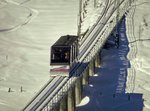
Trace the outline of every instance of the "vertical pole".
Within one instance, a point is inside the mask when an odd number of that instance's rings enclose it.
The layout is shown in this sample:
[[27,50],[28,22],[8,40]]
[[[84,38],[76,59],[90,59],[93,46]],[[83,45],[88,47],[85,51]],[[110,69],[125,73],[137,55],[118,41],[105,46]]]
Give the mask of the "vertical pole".
[[9,87],[8,92],[11,92],[11,88],[10,89]]
[[80,39],[81,27],[81,22],[82,22],[81,18],[82,8],[82,0],[79,0],[79,8],[78,21],[78,30],[77,34],[79,37],[79,41]]
[[20,91],[23,92],[23,88],[22,85]]
[[82,95],[82,78],[80,77],[76,80],[75,87],[75,100],[77,106],[81,101]]
[[78,38],[77,49],[78,54],[79,53],[79,49],[81,40],[81,27],[82,19],[81,15],[82,11],[82,0],[79,0],[79,8],[78,21],[78,30],[77,34]]

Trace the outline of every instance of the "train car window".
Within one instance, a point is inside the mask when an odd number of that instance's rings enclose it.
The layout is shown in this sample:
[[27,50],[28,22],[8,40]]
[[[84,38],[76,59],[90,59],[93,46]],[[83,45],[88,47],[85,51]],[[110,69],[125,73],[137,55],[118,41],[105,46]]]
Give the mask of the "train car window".
[[56,48],[52,48],[51,51],[51,63],[53,64],[57,63],[62,64],[69,64],[70,62],[70,57],[69,52],[70,54],[70,48],[66,48],[62,47],[64,48],[60,47],[54,47]]

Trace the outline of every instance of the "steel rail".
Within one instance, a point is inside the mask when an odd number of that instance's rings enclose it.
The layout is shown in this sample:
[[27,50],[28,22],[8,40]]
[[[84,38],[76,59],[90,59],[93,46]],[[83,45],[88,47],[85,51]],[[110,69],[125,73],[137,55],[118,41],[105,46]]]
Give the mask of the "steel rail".
[[[113,2],[109,4],[109,0],[107,2],[108,7],[107,5],[104,11],[103,17],[102,15],[97,21],[95,25],[94,23],[94,27],[88,32],[91,32],[87,34],[89,34],[88,37],[84,37],[87,39],[84,40],[84,44],[79,47],[79,51],[81,51],[78,53],[82,52],[83,54],[83,49],[84,51],[86,46],[87,48],[87,44],[89,47],[89,43],[90,45],[95,38],[93,36],[97,37],[94,35],[97,34],[101,31],[105,24],[109,25],[106,23],[108,22],[103,20],[105,20],[104,17],[105,17],[104,14],[105,16],[107,12],[108,14],[109,10],[113,10],[114,7],[109,7],[113,5],[111,4],[115,2]],[[107,18],[109,19],[108,16]],[[96,29],[96,33],[95,31]]]
[[[93,42],[97,40],[95,39],[99,38],[97,36],[99,35],[100,37],[100,32],[103,30],[104,26],[108,25],[109,22],[108,22],[110,18],[115,12],[117,9],[117,7],[121,6],[119,5],[123,3],[123,1],[118,5],[120,6],[118,6],[113,10],[111,11],[108,17],[106,17],[104,16],[101,20],[100,26],[98,23],[97,25],[93,31],[94,35],[91,35],[91,39],[86,43],[86,46],[85,46],[80,49],[82,51],[80,52],[79,53],[79,58],[77,58],[81,61],[84,59],[82,58],[86,58],[85,57],[87,55],[84,54],[87,53],[89,52],[86,50],[91,50],[92,44],[94,45],[95,42]],[[85,55],[84,57],[83,54],[84,55]],[[101,24],[102,23],[104,24]]]
[[25,111],[28,107],[30,107],[31,104],[35,104],[33,103],[35,102],[37,98],[40,98],[38,97],[42,94],[40,93],[43,93],[44,89],[46,89],[50,83],[51,83],[54,78],[53,77],[51,78],[50,79],[44,86],[45,87],[42,87],[38,93],[32,98],[30,102],[28,102],[26,106],[21,110]]
[[48,82],[49,83],[45,85],[47,86],[44,86],[41,90],[34,98],[23,110],[24,111],[34,111],[37,107],[38,106],[44,101],[51,92],[53,92],[53,91],[57,86],[60,82],[61,84],[61,80],[63,80],[63,77],[56,77],[52,79]]
[[40,104],[36,110],[39,111],[41,111],[43,107],[44,104],[45,106],[45,102],[46,103],[51,99],[52,99],[55,94],[62,88],[62,84],[63,85],[67,82],[68,78],[66,77],[62,77],[64,78],[58,81],[59,83],[54,85],[54,89],[52,93],[51,91],[44,101]]
[[84,41],[86,41],[86,40],[90,34],[91,34],[93,30],[102,18],[103,16],[104,15],[105,15],[108,8],[109,8],[108,4],[109,6],[109,0],[107,0],[106,3],[106,7],[103,9],[102,14],[103,15],[99,16],[96,22],[85,35],[81,41],[80,42],[80,47],[81,47],[83,43],[84,45]]
[[[48,95],[52,95],[52,94],[56,89],[57,88],[59,87],[57,86],[61,84],[64,79],[65,81],[64,77],[58,77],[60,76],[54,78],[55,80],[56,81],[52,81],[48,89],[48,91],[47,89],[42,97],[41,95],[41,97],[38,101],[30,110],[34,111],[37,110],[40,105],[44,103],[44,101],[50,96]],[[53,82],[54,82],[54,83],[53,84]]]

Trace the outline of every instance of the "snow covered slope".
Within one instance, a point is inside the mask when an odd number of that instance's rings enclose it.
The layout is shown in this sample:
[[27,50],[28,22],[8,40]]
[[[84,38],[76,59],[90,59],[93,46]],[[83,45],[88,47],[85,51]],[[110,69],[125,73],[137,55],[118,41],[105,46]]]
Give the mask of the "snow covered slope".
[[[49,79],[49,48],[61,35],[70,34],[76,34],[77,30],[78,0],[55,0],[0,0],[0,71],[0,111],[16,111],[21,110],[38,91]],[[102,66],[97,74],[91,78],[89,86],[86,86],[84,90],[84,98],[77,110],[78,111],[117,111],[137,111],[150,111],[150,58],[149,60],[150,55],[149,51],[150,31],[150,0],[138,0],[130,9],[126,16],[126,31],[127,39],[122,34],[122,45],[119,50],[113,49],[103,51],[102,56]],[[84,26],[82,30],[84,32],[96,18],[95,18],[101,10],[93,10],[93,4],[90,4],[87,9],[91,17],[87,17],[85,22],[82,25]],[[100,2],[100,6],[104,7],[104,3]]]
[[17,111],[23,108],[30,100],[49,79],[49,56],[50,56],[49,52],[50,47],[60,36],[68,34],[77,34],[77,24],[78,4],[78,0],[56,0],[40,0],[0,0],[0,60],[0,111]]

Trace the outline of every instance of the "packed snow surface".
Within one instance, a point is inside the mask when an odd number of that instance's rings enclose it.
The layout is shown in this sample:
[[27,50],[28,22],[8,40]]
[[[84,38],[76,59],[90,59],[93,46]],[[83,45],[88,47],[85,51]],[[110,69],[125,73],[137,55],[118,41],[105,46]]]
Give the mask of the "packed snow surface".
[[[79,6],[78,0],[54,0],[0,0],[0,71],[0,111],[18,111],[22,109],[49,79],[49,58],[50,54],[49,51],[50,47],[60,36],[68,34],[77,35],[77,18]],[[120,46],[118,49],[112,48],[102,50],[102,63],[96,74],[90,78],[90,84],[84,88],[83,99],[77,107],[76,111],[150,111],[150,58],[149,45],[150,39],[149,34],[150,36],[150,0],[137,0],[131,7],[120,25]],[[104,0],[99,0],[98,8],[94,8],[93,0],[90,1],[87,7],[87,16],[83,24],[82,30],[83,32],[93,24],[105,5]]]
[[41,88],[49,79],[50,46],[57,40],[60,36],[69,34],[76,35],[77,33],[77,24],[78,4],[78,0],[56,0],[40,0],[0,0],[0,60],[0,111],[18,111],[24,108],[25,106],[31,99]]

